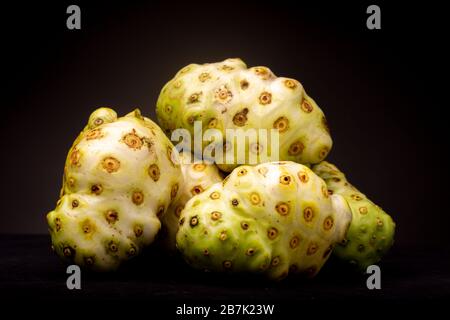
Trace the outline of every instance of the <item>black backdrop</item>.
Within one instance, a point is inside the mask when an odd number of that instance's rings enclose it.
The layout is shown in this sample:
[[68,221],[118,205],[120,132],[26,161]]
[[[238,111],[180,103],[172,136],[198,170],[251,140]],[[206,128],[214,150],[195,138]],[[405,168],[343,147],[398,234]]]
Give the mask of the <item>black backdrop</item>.
[[[382,13],[382,30],[368,30],[365,25],[368,2],[334,5],[319,1],[315,6],[281,0],[272,2],[246,1],[165,3],[153,1],[147,3],[67,1],[28,4],[2,5],[2,91],[1,128],[2,208],[0,214],[0,233],[46,233],[45,214],[54,207],[59,191],[66,152],[96,106],[112,106],[121,115],[138,106],[145,115],[155,119],[154,108],[160,89],[180,68],[192,62],[201,63],[219,61],[228,57],[241,57],[249,66],[268,65],[276,75],[297,78],[325,112],[332,131],[334,147],[329,158],[345,171],[352,182],[395,218],[397,225],[396,243],[405,244],[439,245],[448,243],[449,214],[445,184],[448,178],[445,103],[439,96],[446,93],[445,61],[448,55],[443,46],[446,40],[444,9],[434,4],[419,7],[412,2],[395,5],[378,2]],[[80,4],[82,15],[82,30],[66,29],[67,5]]]

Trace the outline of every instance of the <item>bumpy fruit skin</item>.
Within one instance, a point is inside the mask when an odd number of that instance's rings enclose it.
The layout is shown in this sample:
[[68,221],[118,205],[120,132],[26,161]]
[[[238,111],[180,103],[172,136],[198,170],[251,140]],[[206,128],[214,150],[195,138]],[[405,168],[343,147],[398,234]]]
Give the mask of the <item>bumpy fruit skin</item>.
[[[225,155],[229,155],[233,161],[218,165],[222,171],[231,172],[239,163],[250,164],[248,158],[252,152],[256,158],[257,163],[281,160],[287,160],[305,164],[312,164],[320,162],[326,157],[332,146],[332,142],[323,112],[311,97],[307,95],[300,82],[296,80],[282,77],[277,77],[267,67],[253,67],[248,69],[245,63],[239,59],[228,59],[223,62],[199,65],[193,64],[187,66],[177,73],[175,77],[165,85],[160,94],[157,104],[157,114],[159,123],[169,136],[175,128],[186,128],[194,135],[194,121],[202,121],[202,131],[209,129],[219,129],[223,136],[223,140],[217,143],[216,148],[223,148]],[[276,129],[279,133],[279,159],[262,157],[263,154],[272,155],[269,141],[263,141],[257,138],[246,142],[246,159],[239,162],[236,156],[235,140],[225,141],[225,129],[241,129],[245,130],[250,129]],[[203,148],[210,143],[205,141]]]
[[307,167],[293,162],[282,162],[266,163],[255,166],[239,166],[221,183],[214,184],[206,191],[190,199],[182,212],[177,239],[177,246],[187,262],[197,268],[207,271],[221,271],[261,273],[272,279],[282,279],[290,273],[305,273],[309,276],[313,276],[318,272],[329,256],[335,243],[341,240],[350,221],[350,216],[347,210],[342,210],[342,196],[329,196],[325,182],[317,176]]
[[173,146],[158,126],[150,120],[141,116],[139,109],[119,119],[113,109],[101,108],[91,114],[88,124],[75,141],[68,154],[64,170],[63,186],[56,208],[46,215],[54,250],[65,261],[99,271],[116,269],[122,262],[137,255],[145,245],[152,243],[161,226],[159,218],[165,213],[171,201],[177,196],[181,174],[176,152],[172,152]]
[[222,176],[217,167],[213,164],[207,163],[194,158],[192,154],[188,152],[182,152],[179,155],[182,174],[184,183],[180,184],[179,195],[171,204],[165,215],[161,219],[165,233],[162,239],[165,248],[171,252],[176,252],[176,234],[178,230],[180,216],[185,205],[192,197],[205,191],[212,185],[223,180]]
[[394,242],[395,224],[391,217],[348,182],[344,174],[335,166],[325,161],[314,166],[312,170],[326,182],[330,193],[342,195],[345,199],[352,215],[352,220],[345,237],[333,252],[335,256],[354,265],[363,272],[368,266],[375,264],[380,261],[382,257],[390,248]]

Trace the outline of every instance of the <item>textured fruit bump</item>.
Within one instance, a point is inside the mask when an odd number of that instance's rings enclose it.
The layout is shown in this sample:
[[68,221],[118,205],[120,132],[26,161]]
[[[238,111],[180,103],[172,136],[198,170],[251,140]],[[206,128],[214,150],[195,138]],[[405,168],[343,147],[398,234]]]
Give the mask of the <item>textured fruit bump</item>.
[[284,162],[268,163],[253,166],[239,166],[221,183],[214,184],[206,191],[190,199],[182,212],[179,231],[177,235],[177,246],[189,264],[201,270],[261,273],[272,279],[282,279],[290,273],[304,273],[309,276],[313,276],[318,272],[329,256],[335,243],[342,239],[350,219],[350,215],[338,205],[343,199],[339,196],[329,196],[325,182],[304,165],[288,161]]
[[159,218],[163,216],[172,200],[176,197],[179,188],[181,173],[176,153],[172,151],[173,146],[158,126],[146,117],[142,117],[138,109],[119,119],[113,109],[101,108],[93,112],[89,119],[88,124],[75,141],[68,154],[64,170],[63,186],[56,208],[46,215],[54,249],[58,255],[68,262],[98,270],[113,270],[126,260],[137,255],[145,245],[152,243],[161,226]]
[[313,167],[314,172],[326,181],[330,193],[342,195],[345,199],[352,213],[352,220],[345,238],[335,249],[333,253],[339,258],[352,264],[362,271],[365,271],[367,267],[380,261],[382,257],[390,248],[394,242],[395,224],[391,217],[348,182],[345,175],[335,166],[325,161]]
[[180,155],[180,160],[183,182],[180,186],[178,198],[172,202],[166,213],[161,220],[165,231],[162,240],[167,250],[174,252],[176,249],[176,234],[178,230],[180,215],[187,201],[191,199],[192,197],[205,191],[212,185],[223,180],[217,166],[199,160],[194,158],[193,154],[186,152],[182,152]]
[[[289,160],[304,164],[312,164],[320,162],[326,157],[332,146],[332,142],[324,114],[312,98],[307,95],[300,82],[291,78],[277,77],[266,67],[253,67],[248,69],[245,63],[239,59],[228,59],[223,62],[199,65],[195,64],[188,65],[178,72],[174,78],[165,85],[160,94],[157,104],[158,122],[168,135],[176,128],[186,128],[194,135],[194,121],[202,121],[202,129],[219,129],[224,137],[216,146],[224,149],[224,154],[235,160],[226,164],[218,164],[221,170],[229,172],[237,166],[236,141],[225,141],[225,129],[276,129],[279,133],[279,159],[261,157],[262,152],[272,156],[270,140],[249,139],[246,143],[246,155],[245,164],[249,164],[249,152],[254,154],[258,162]],[[205,142],[203,148],[209,143]]]

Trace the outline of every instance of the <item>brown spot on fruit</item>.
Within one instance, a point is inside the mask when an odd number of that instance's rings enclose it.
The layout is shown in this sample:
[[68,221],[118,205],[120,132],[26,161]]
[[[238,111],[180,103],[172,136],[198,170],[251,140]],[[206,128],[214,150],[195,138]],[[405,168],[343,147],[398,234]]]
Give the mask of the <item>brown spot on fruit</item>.
[[193,216],[192,218],[191,216],[190,222],[190,226],[193,227],[197,226],[199,221],[198,216]]
[[310,242],[310,243],[307,250],[307,255],[312,255],[316,253],[319,248],[318,244],[314,242]]
[[290,247],[290,248],[294,249],[298,246],[300,241],[299,237],[295,236],[293,237],[292,237],[289,243]]
[[259,97],[259,103],[263,105],[266,105],[271,103],[272,101],[272,94],[268,92],[262,92]]
[[76,199],[74,199],[71,204],[72,204],[72,208],[75,208],[79,206],[79,201]]
[[228,72],[229,71],[235,70],[234,69],[234,67],[233,67],[225,64],[221,66],[220,69],[220,70]]
[[255,249],[251,248],[247,249],[245,254],[248,256],[253,256],[255,252]]
[[105,213],[105,217],[109,224],[110,223],[115,223],[118,219],[118,212],[114,210],[109,210]]
[[231,204],[234,206],[238,206],[239,205],[239,201],[236,199],[232,199]]
[[223,267],[226,269],[230,269],[232,266],[232,262],[228,260],[227,260],[223,262]]
[[171,105],[167,104],[165,106],[165,112],[167,113],[171,113],[173,109],[173,107]]
[[103,169],[104,169],[109,173],[117,172],[119,170],[120,166],[120,161],[113,157],[107,157],[103,159],[102,164]]
[[160,170],[157,164],[151,164],[148,169],[148,173],[149,175],[155,182],[159,180],[160,176]]
[[323,226],[324,230],[328,231],[333,227],[334,223],[333,217],[329,216],[324,219]]
[[247,222],[243,221],[242,223],[241,221],[241,228],[244,230],[248,230],[249,228],[249,224]]
[[143,232],[143,227],[140,225],[135,225],[133,229],[135,236],[138,237],[142,236]]
[[265,177],[268,171],[268,168],[266,167],[261,167],[258,169],[258,173],[259,173]]
[[284,84],[287,88],[291,89],[295,89],[297,86],[297,84],[295,80],[290,79],[286,79],[284,82]]
[[247,174],[247,170],[244,168],[240,168],[237,173],[237,176],[243,176]]
[[188,66],[184,67],[180,72],[180,74],[184,74],[190,71],[192,69]]
[[232,94],[230,90],[224,85],[223,85],[215,91],[215,98],[216,100],[221,102],[222,103],[227,103],[230,101],[231,101],[233,95]]
[[102,193],[103,189],[103,187],[99,184],[95,184],[91,186],[91,192],[95,194],[96,195],[100,195]]
[[313,209],[310,207],[306,207],[303,211],[304,220],[307,222],[311,222],[314,218],[315,214]]
[[290,209],[288,204],[284,202],[279,202],[275,207],[276,210],[280,215],[285,216],[289,214]]
[[250,146],[250,151],[254,154],[260,155],[258,154],[260,154],[262,150],[262,146],[258,143],[252,143]]
[[273,124],[273,128],[278,130],[281,133],[286,132],[289,128],[289,121],[286,117],[282,116],[283,117],[279,117]]
[[134,256],[136,253],[136,248],[133,246],[131,246],[128,251],[127,254],[130,256]]
[[99,139],[104,136],[103,135],[101,129],[92,129],[94,130],[90,130],[86,135],[86,140],[90,140]]
[[321,149],[319,153],[319,157],[320,159],[324,159],[328,154],[329,152],[329,148],[327,147],[325,147]]
[[376,219],[377,228],[380,229],[383,227],[383,222],[378,216]]
[[307,183],[309,179],[309,178],[307,173],[302,171],[299,171],[297,174],[297,175],[299,179],[302,183]]
[[249,82],[246,80],[241,80],[240,82],[240,86],[242,90],[246,90],[249,86]]
[[205,248],[203,251],[203,255],[205,256],[209,256],[209,250]]
[[221,241],[225,241],[227,239],[227,235],[226,231],[222,231],[219,236],[219,238]]
[[268,229],[267,235],[270,240],[274,240],[278,235],[278,230],[276,228],[272,227]]
[[144,199],[144,195],[142,191],[137,190],[132,193],[132,202],[136,205],[141,205],[143,203]]
[[211,219],[215,221],[219,220],[220,219],[222,215],[221,213],[217,211],[213,211],[211,214]]
[[112,241],[110,241],[108,245],[108,248],[110,252],[117,252],[118,250],[118,244],[116,242]]
[[182,81],[178,81],[174,83],[174,88],[179,89],[182,85]]
[[71,177],[67,179],[68,186],[71,188],[73,188],[75,185],[75,179],[72,177]]
[[84,257],[84,263],[88,266],[92,266],[94,263],[94,257]]
[[301,141],[297,141],[293,143],[292,143],[289,148],[288,150],[288,154],[292,156],[296,156],[302,153],[304,149],[304,146],[302,142]]
[[80,162],[81,154],[79,150],[75,148],[74,148],[71,153],[69,157],[71,165],[79,167],[81,165]]
[[193,169],[196,171],[199,171],[200,172],[205,170],[206,166],[206,165],[202,163],[198,163],[193,165]]
[[61,219],[58,217],[56,217],[54,221],[57,233],[61,228]]
[[362,200],[362,197],[360,195],[356,194],[352,194],[351,197],[352,199],[358,201]]
[[94,121],[94,125],[97,126],[102,125],[104,122],[105,121],[101,118],[96,118]]
[[165,211],[165,207],[164,205],[160,205],[157,210],[157,216],[158,218],[162,218],[163,214],[164,216]]
[[197,185],[199,186],[194,186],[191,190],[191,194],[194,195],[196,195],[201,193],[205,190],[201,187],[203,186]]
[[211,193],[210,196],[211,199],[216,200],[220,198],[220,193],[215,191]]
[[364,215],[367,214],[368,210],[367,211],[367,207],[360,207],[359,210],[360,214]]
[[209,120],[208,124],[208,128],[216,128],[218,121],[216,118],[213,118]]
[[90,220],[86,219],[82,224],[82,230],[84,234],[89,234],[93,232],[94,230],[94,226],[91,222]]
[[204,72],[200,74],[198,78],[199,78],[199,81],[203,83],[204,82],[211,78],[210,74],[205,72]]
[[309,113],[311,113],[313,111],[313,107],[312,106],[307,100],[308,99],[303,99],[302,103],[301,104],[301,108],[304,112]]
[[63,252],[64,256],[68,258],[73,257],[74,257],[76,252],[74,251],[76,250],[69,246],[67,246],[63,248]]
[[233,122],[236,126],[240,126],[240,127],[245,125],[247,121],[248,108],[245,108],[241,111],[236,113],[233,118]]
[[274,257],[271,262],[271,266],[274,267],[275,267],[280,263],[280,259],[277,255],[277,257]]
[[178,183],[177,183],[173,185],[171,189],[171,199],[174,199],[176,196],[178,192],[179,188],[179,187]]
[[172,166],[176,167],[175,158],[174,160],[172,146],[168,145],[167,148],[167,152],[166,150],[167,157],[170,162]]
[[181,213],[184,208],[182,205],[180,205],[176,207],[175,211],[175,215],[178,219],[181,215]]
[[251,193],[250,198],[251,203],[255,205],[259,204],[260,202],[260,197],[258,193],[254,192],[255,193]]
[[143,145],[143,140],[136,134],[136,130],[134,129],[133,128],[132,132],[128,133],[124,136],[123,135],[122,141],[130,148],[134,150],[140,150]]
[[196,92],[198,93],[194,93],[189,96],[188,100],[188,104],[192,104],[193,103],[199,102],[200,98],[202,94],[202,92]]
[[289,185],[291,183],[292,179],[293,178],[289,175],[281,175],[279,179],[280,184],[287,185]]
[[265,67],[256,67],[252,68],[255,74],[261,78],[261,79],[265,80],[269,79],[272,75],[270,70]]

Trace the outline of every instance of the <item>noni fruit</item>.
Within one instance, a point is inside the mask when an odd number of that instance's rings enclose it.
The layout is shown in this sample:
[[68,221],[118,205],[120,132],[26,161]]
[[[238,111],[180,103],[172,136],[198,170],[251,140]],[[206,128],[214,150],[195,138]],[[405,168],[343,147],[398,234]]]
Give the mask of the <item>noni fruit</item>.
[[[174,129],[181,128],[189,130],[190,134],[199,135],[207,129],[218,129],[220,137],[215,136],[212,144],[206,138],[200,146],[200,151],[216,157],[219,149],[229,160],[216,161],[221,170],[229,172],[239,164],[253,164],[270,161],[287,160],[305,164],[313,164],[322,161],[328,154],[332,146],[332,142],[324,114],[313,99],[307,95],[301,83],[293,79],[275,76],[268,67],[256,67],[248,68],[241,59],[228,59],[223,62],[199,65],[192,64],[185,67],[162,88],[157,104],[157,114],[159,123],[169,136]],[[245,135],[251,129],[274,129],[279,135],[279,139],[272,139],[270,135]],[[239,157],[236,143],[243,141],[244,158]],[[227,138],[226,129],[242,129],[240,133]],[[277,140],[276,153],[272,144],[273,140]],[[197,120],[201,122],[198,130],[194,125]],[[250,162],[250,156],[255,158]]]
[[207,271],[221,271],[261,273],[272,279],[282,279],[290,273],[303,273],[312,277],[318,272],[329,256],[335,244],[343,238],[351,217],[345,206],[345,200],[339,195],[329,195],[326,184],[306,166],[289,161],[260,164],[256,166],[239,166],[221,183],[214,184],[206,191],[190,199],[181,214],[180,227],[177,236],[177,246],[187,262],[194,267]]
[[339,258],[349,262],[364,272],[368,266],[379,262],[384,254],[389,250],[393,243],[395,230],[395,224],[391,217],[348,182],[344,174],[335,166],[325,161],[313,167],[313,171],[327,182],[329,193],[342,195],[345,199],[352,216],[351,223],[345,237],[332,253]]
[[94,270],[113,270],[126,260],[137,255],[147,245],[151,244],[161,227],[160,219],[176,196],[180,187],[181,170],[172,144],[156,124],[142,116],[138,109],[119,119],[113,109],[101,108],[92,113],[87,126],[80,134],[69,151],[64,170],[63,186],[56,208],[46,215],[54,249],[58,255],[68,262],[87,267]]

